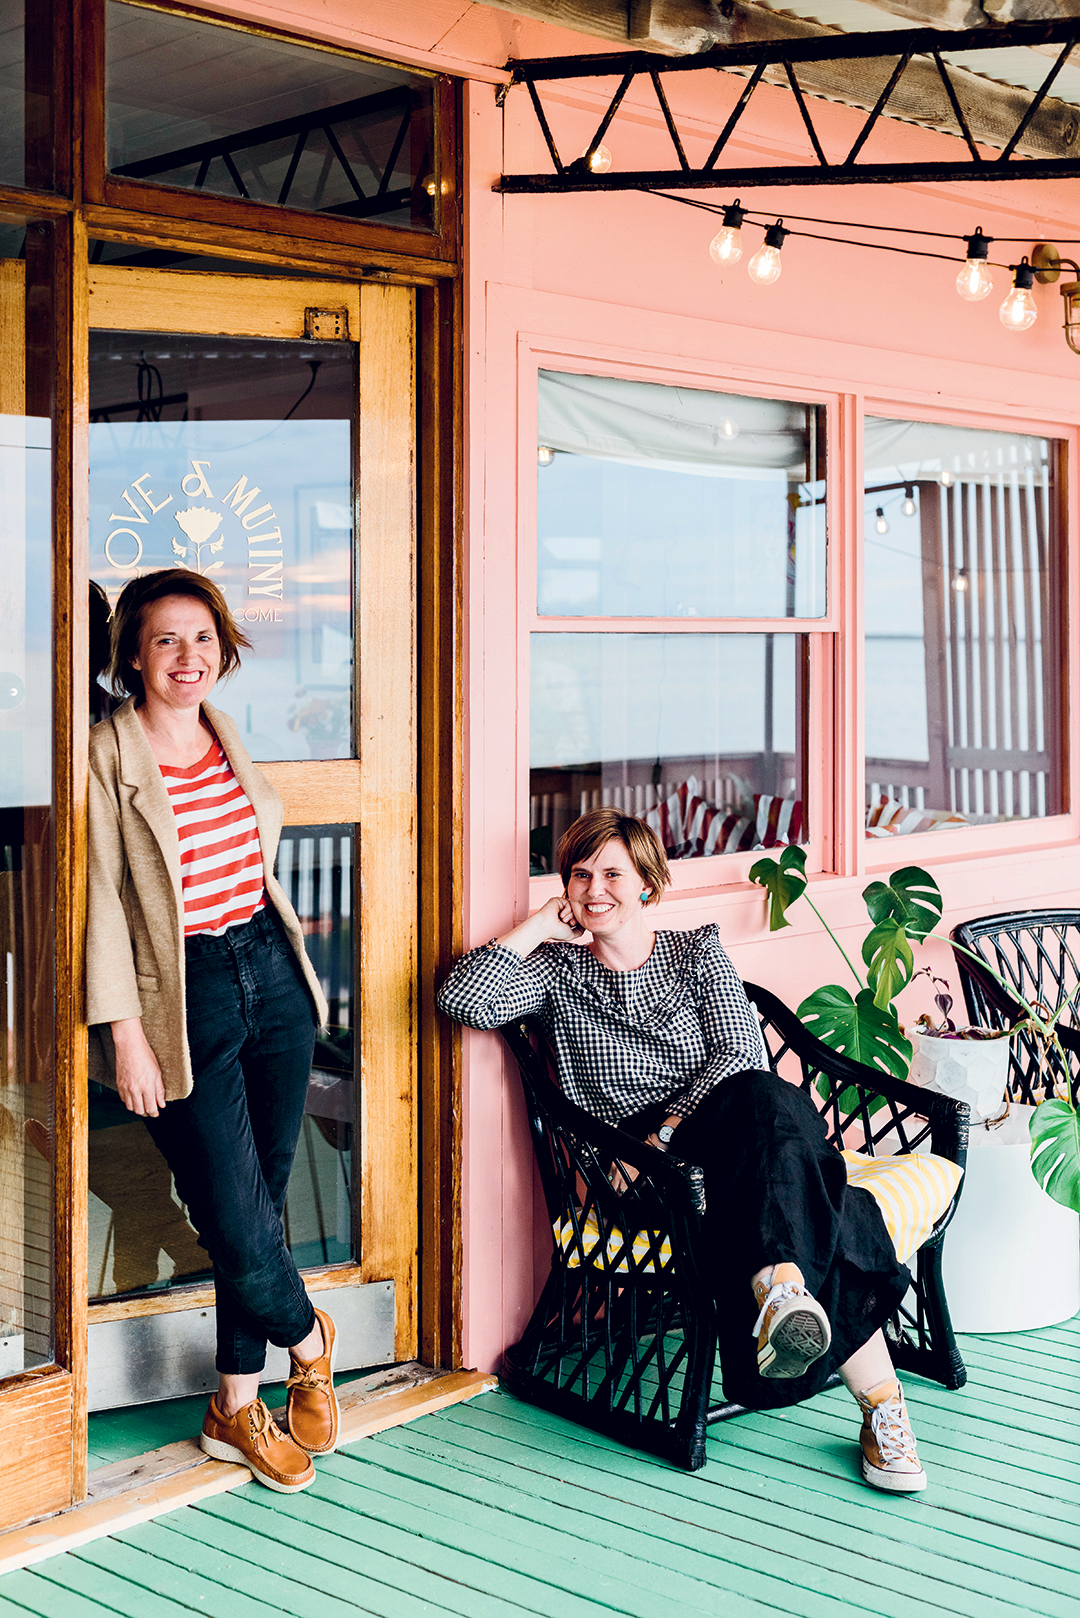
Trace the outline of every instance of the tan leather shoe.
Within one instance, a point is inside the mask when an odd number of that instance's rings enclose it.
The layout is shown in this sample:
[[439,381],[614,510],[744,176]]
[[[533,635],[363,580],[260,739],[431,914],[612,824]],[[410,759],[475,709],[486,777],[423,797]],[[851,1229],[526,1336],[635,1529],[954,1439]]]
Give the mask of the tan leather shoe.
[[288,1390],[286,1419],[290,1435],[301,1448],[310,1454],[328,1454],[335,1450],[338,1442],[339,1410],[333,1383],[335,1348],[335,1330],[333,1322],[327,1314],[317,1309],[315,1314],[323,1335],[324,1352],[312,1361],[302,1361],[290,1352],[291,1375],[287,1383]]
[[262,1399],[255,1399],[230,1418],[222,1414],[215,1396],[208,1406],[200,1438],[200,1446],[205,1453],[217,1459],[238,1462],[248,1467],[255,1479],[275,1492],[290,1493],[305,1489],[314,1481],[315,1469],[308,1455],[289,1437],[278,1428]]

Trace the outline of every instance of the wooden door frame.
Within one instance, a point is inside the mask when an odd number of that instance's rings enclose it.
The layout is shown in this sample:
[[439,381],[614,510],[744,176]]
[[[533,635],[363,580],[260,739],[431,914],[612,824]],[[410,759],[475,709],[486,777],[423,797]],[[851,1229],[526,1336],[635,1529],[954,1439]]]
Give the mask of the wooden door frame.
[[[93,176],[103,170],[102,86],[96,71],[101,0],[56,0],[55,106],[56,190],[0,186],[0,213],[49,222],[56,230],[53,390],[54,404],[56,967],[58,984],[82,984],[85,916],[88,632],[85,583],[88,576],[88,237],[324,274],[332,279],[414,287],[418,306],[417,824],[419,868],[417,1008],[419,1104],[419,1353],[429,1365],[458,1366],[461,1358],[461,1037],[434,1010],[434,989],[462,944],[462,419],[460,83],[440,77],[436,121],[440,141],[441,205],[437,241],[349,221],[328,233],[317,216],[283,211],[271,218],[255,205],[223,198],[201,216],[192,195],[144,184],[106,198]],[[58,994],[56,1041],[56,1364],[6,1380],[0,1390],[0,1416],[12,1441],[12,1487],[0,1490],[0,1524],[14,1523],[83,1499],[86,1492],[86,1033],[78,997]],[[16,1463],[22,1451],[49,1474],[49,1490],[35,1492]],[[323,49],[326,42],[238,23],[240,27]],[[238,26],[237,19],[187,12],[198,20]],[[70,69],[89,60],[90,74]]]

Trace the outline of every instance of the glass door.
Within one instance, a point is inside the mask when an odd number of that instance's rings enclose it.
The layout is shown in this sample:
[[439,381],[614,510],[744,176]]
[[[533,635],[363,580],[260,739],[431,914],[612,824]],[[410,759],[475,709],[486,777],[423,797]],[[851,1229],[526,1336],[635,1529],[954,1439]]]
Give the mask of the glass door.
[[[339,1369],[391,1360],[415,1352],[415,1062],[410,989],[415,973],[413,566],[413,294],[410,290],[250,275],[195,274],[110,266],[92,269],[89,367],[91,722],[114,706],[97,676],[105,664],[108,610],[128,578],[166,566],[193,570],[216,580],[253,647],[240,672],[214,694],[286,804],[277,873],[298,914],[331,1008],[328,1028],[317,1044],[305,1119],[285,1212],[286,1237],[308,1284],[339,1324]],[[88,1287],[90,1302],[90,1409],[201,1391],[214,1383],[210,1267],[150,1136],[110,1090],[91,1084],[89,1116]],[[374,852],[372,873],[362,882],[362,826]],[[280,1376],[286,1357],[272,1349],[266,1376]]]

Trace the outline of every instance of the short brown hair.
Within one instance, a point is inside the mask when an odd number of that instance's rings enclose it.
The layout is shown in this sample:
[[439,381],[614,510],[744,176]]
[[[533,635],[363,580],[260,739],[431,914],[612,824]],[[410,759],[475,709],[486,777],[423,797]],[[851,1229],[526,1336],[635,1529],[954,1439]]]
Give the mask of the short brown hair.
[[665,850],[655,832],[644,822],[610,807],[601,807],[589,811],[571,824],[560,840],[556,852],[556,859],[565,890],[574,866],[598,853],[609,841],[616,840],[622,844],[643,881],[651,890],[647,903],[658,903],[671,878]]
[[120,593],[111,620],[111,653],[107,676],[112,691],[116,696],[134,695],[139,703],[145,699],[145,691],[141,674],[132,665],[132,659],[137,657],[145,610],[153,602],[172,596],[188,597],[203,603],[214,619],[221,650],[219,678],[226,678],[240,667],[240,647],[251,649],[251,642],[235,622],[220,587],[212,580],[183,568],[165,568],[130,580]]

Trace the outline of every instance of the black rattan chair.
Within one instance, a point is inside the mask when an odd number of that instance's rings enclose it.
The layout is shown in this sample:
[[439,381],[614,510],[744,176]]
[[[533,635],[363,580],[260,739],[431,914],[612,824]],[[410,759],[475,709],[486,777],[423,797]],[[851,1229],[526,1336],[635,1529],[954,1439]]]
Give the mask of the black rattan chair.
[[[1038,1002],[1051,1013],[1080,986],[1080,910],[1056,909],[997,914],[964,923],[951,930],[953,941],[981,957],[1033,1007]],[[1068,1069],[1064,1074],[1055,1051],[1042,1052],[1031,1031],[1021,1031],[1011,1040],[1008,1091],[1011,1100],[1030,1105],[1052,1096],[1055,1080],[1067,1078],[1074,1105],[1080,1093],[1080,1009],[1069,1008],[1056,1026]],[[953,949],[970,1022],[999,1030],[1013,1027],[1026,1015],[1018,1000],[968,956]]]
[[[744,1412],[741,1404],[709,1404],[718,1343],[715,1304],[702,1282],[697,1256],[700,1225],[700,1171],[598,1120],[568,1100],[556,1082],[552,1056],[539,1026],[528,1019],[501,1030],[518,1065],[554,1240],[551,1271],[524,1335],[504,1356],[503,1382],[516,1395],[689,1469],[704,1465],[707,1425]],[[932,1152],[963,1166],[966,1158],[968,1107],[848,1060],[822,1043],[772,993],[748,983],[744,987],[760,1018],[773,1069],[813,1092],[827,1122],[830,1141],[874,1155],[909,1152],[925,1141]],[[956,1390],[967,1378],[954,1338],[941,1279],[942,1240],[956,1203],[955,1197],[912,1262],[916,1287],[886,1328],[896,1365]],[[630,1184],[619,1196],[608,1178],[615,1167]]]

